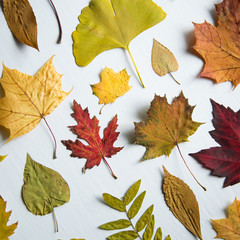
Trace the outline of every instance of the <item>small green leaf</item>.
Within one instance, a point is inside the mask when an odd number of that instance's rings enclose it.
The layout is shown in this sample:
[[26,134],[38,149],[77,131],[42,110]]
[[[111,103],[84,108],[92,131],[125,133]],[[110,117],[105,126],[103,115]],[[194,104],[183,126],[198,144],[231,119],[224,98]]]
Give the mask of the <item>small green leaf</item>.
[[141,180],[138,180],[136,183],[131,186],[125,195],[123,201],[125,205],[127,205],[134,199],[138,192],[141,182]]
[[125,212],[126,210],[126,208],[123,202],[119,199],[107,193],[103,193],[102,195],[105,202],[111,207],[121,212]]
[[7,155],[2,155],[4,156],[0,156],[0,162],[4,160],[5,159]]
[[142,193],[136,198],[128,211],[128,213],[127,214],[130,219],[134,218],[140,209],[146,193],[146,191],[145,191]]
[[169,234],[165,240],[171,240],[171,236],[170,238]]
[[99,227],[101,229],[108,230],[112,230],[123,229],[128,227],[131,226],[131,222],[127,220],[123,219],[120,219],[120,220],[109,222],[104,224]]
[[152,215],[147,227],[146,227],[145,231],[143,235],[143,240],[151,240],[151,239],[153,235],[155,223],[155,220],[154,215]]
[[156,232],[154,239],[155,240],[162,240],[162,231],[160,227],[159,227]]
[[112,235],[107,238],[109,240],[132,240],[138,238],[138,234],[134,231],[123,231]]
[[139,220],[138,220],[136,224],[136,228],[137,232],[138,232],[142,231],[147,224],[148,223],[153,211],[154,205],[151,205],[143,214]]

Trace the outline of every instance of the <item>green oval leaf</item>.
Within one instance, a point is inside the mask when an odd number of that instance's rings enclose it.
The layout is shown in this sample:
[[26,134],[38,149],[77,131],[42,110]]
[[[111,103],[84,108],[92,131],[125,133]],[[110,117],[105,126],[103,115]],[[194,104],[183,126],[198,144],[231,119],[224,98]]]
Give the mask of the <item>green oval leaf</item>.
[[101,229],[108,230],[112,230],[123,229],[128,227],[131,226],[131,222],[127,220],[123,219],[120,219],[120,220],[109,222],[104,224],[99,227]]
[[109,240],[132,240],[138,238],[138,234],[134,231],[123,231],[112,235],[107,238]]
[[123,201],[125,205],[127,205],[134,199],[138,192],[141,182],[141,180],[138,180],[136,183],[131,186],[125,195]]
[[143,240],[151,240],[151,239],[153,235],[155,223],[155,220],[154,215],[152,215],[148,224],[143,235]]
[[145,191],[142,193],[136,198],[128,211],[127,216],[128,214],[129,219],[130,219],[134,218],[140,209],[146,193],[146,191]]
[[136,225],[136,229],[138,232],[142,231],[147,224],[148,223],[153,211],[154,205],[151,205],[143,214],[139,220],[137,221]]
[[156,232],[154,239],[155,240],[162,240],[162,231],[160,227],[159,227]]
[[102,195],[105,202],[111,207],[121,212],[125,212],[126,210],[126,208],[123,202],[119,199],[107,193],[103,193]]

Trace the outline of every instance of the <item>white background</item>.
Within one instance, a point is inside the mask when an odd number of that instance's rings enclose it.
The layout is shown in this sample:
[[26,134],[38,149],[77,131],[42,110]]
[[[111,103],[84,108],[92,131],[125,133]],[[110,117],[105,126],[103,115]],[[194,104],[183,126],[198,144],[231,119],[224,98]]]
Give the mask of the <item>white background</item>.
[[[210,219],[224,218],[227,206],[233,202],[235,197],[239,197],[239,184],[222,189],[224,178],[212,177],[209,170],[205,169],[196,161],[187,154],[218,145],[210,136],[208,131],[213,130],[210,98],[236,111],[240,108],[240,86],[233,90],[231,83],[214,84],[211,80],[198,77],[203,65],[203,61],[193,53],[192,47],[195,41],[193,22],[201,23],[205,20],[213,24],[217,23],[214,4],[221,2],[217,0],[156,0],[155,2],[166,11],[168,17],[159,24],[137,36],[130,45],[130,49],[138,67],[146,88],[141,87],[131,62],[125,51],[121,49],[110,50],[99,55],[87,66],[83,68],[76,65],[72,53],[72,40],[71,35],[78,23],[78,17],[82,8],[88,5],[89,0],[54,1],[62,23],[63,31],[62,44],[56,44],[58,36],[58,27],[56,19],[51,7],[47,1],[39,1],[29,0],[36,15],[38,27],[38,41],[40,52],[30,47],[21,44],[14,38],[7,25],[0,7],[0,61],[10,68],[15,68],[22,72],[33,75],[39,70],[51,56],[55,55],[53,62],[57,71],[63,75],[62,82],[63,90],[68,91],[73,87],[73,92],[46,118],[57,139],[58,147],[56,160],[52,160],[53,142],[50,134],[43,120],[33,131],[6,144],[9,132],[1,127],[1,155],[8,154],[7,158],[0,164],[0,194],[7,202],[7,210],[13,210],[9,224],[19,221],[15,234],[9,238],[13,240],[53,240],[57,239],[68,240],[72,238],[84,238],[88,240],[101,240],[114,233],[98,229],[98,226],[106,222],[125,217],[124,213],[120,213],[106,206],[102,201],[102,193],[109,193],[117,197],[121,198],[129,187],[139,179],[142,179],[140,192],[146,190],[147,192],[142,208],[136,219],[153,203],[156,225],[161,227],[165,238],[169,233],[173,240],[190,240],[195,238],[174,216],[167,207],[161,188],[163,177],[162,164],[166,167],[170,173],[182,179],[188,184],[195,194],[199,203],[203,240],[213,239],[216,235],[212,227]],[[189,142],[179,144],[182,152],[189,166],[203,185],[207,188],[207,192],[203,191],[196,183],[186,168],[176,148],[172,152],[169,157],[165,156],[139,163],[146,149],[142,146],[133,144],[134,140],[134,122],[146,121],[146,112],[150,105],[155,93],[161,96],[166,95],[169,102],[182,91],[191,105],[196,105],[192,120],[205,123],[189,138]],[[114,146],[124,146],[124,149],[108,161],[118,178],[114,180],[103,162],[98,166],[81,174],[86,159],[70,158],[70,152],[59,141],[76,138],[67,127],[76,123],[70,115],[73,99],[81,104],[83,108],[88,107],[91,117],[95,115],[100,119],[101,133],[114,115],[118,114],[118,120],[120,135]],[[21,188],[23,184],[23,174],[27,152],[36,161],[59,172],[69,184],[71,195],[69,203],[54,209],[59,223],[59,232],[55,233],[52,214],[37,217],[27,210],[21,198]],[[106,66],[112,68],[117,72],[125,68],[131,76],[130,81],[132,88],[126,95],[120,98],[113,104],[104,107],[102,115],[99,115],[100,106],[97,97],[93,95],[90,85],[99,82],[99,74]],[[162,77],[157,76],[153,71],[151,65],[151,51],[153,38],[159,41],[170,49],[175,55],[179,64],[179,70],[173,74],[177,80],[181,82],[180,86],[175,83],[169,75]],[[0,65],[0,75],[3,70]]]

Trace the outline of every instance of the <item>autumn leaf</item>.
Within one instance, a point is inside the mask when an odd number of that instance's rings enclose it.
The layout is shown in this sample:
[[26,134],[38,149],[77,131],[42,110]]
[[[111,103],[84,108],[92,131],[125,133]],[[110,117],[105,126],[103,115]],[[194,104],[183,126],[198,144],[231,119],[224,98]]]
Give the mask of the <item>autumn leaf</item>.
[[210,134],[220,146],[207,149],[190,155],[194,158],[205,167],[212,170],[212,175],[222,177],[226,177],[224,184],[224,187],[235,184],[240,182],[240,119],[240,111],[234,112],[231,108],[227,108],[211,100],[212,105],[213,109],[213,120],[212,120],[214,128],[216,129],[209,132]]
[[228,207],[228,217],[224,219],[215,220],[211,220],[213,225],[214,230],[217,232],[217,236],[214,238],[220,238],[226,240],[236,240],[240,239],[240,214],[239,216],[240,208],[240,201],[238,201],[235,197],[235,201],[232,204],[232,205]]
[[151,57],[152,67],[155,73],[160,76],[163,76],[169,73],[175,81],[179,84],[180,84],[173,76],[171,73],[171,72],[179,70],[178,69],[178,63],[175,57],[171,51],[163,45],[156,40],[154,38],[153,40],[152,54]]
[[22,194],[23,200],[26,206],[29,211],[36,215],[45,215],[53,212],[56,223],[56,228],[58,232],[58,226],[54,212],[54,208],[62,205],[69,201],[70,195],[70,190],[68,185],[59,173],[36,162],[27,154],[27,158],[25,167],[24,172],[24,184],[22,187]]
[[76,63],[80,66],[86,66],[99,54],[104,51],[116,48],[123,48],[127,50],[133,62],[141,82],[143,84],[135,63],[129,49],[129,45],[132,40],[133,39],[142,32],[162,21],[166,17],[166,13],[157,5],[151,0],[95,0],[91,0],[89,6],[83,9],[79,18],[80,22],[72,35],[73,39],[73,55],[74,53]]
[[[76,134],[78,139],[74,143],[72,140],[63,140],[62,142],[66,147],[67,149],[72,151],[71,157],[86,158],[87,160],[83,169],[83,173],[87,169],[91,169],[91,168],[100,164],[102,159],[106,163],[110,170],[114,178],[117,178],[106,160],[108,158],[120,151],[124,147],[113,147],[114,142],[116,141],[119,134],[116,130],[117,126],[117,115],[112,119],[107,128],[104,129],[104,135],[102,139],[100,138],[99,133],[99,122],[96,117],[90,118],[89,113],[87,107],[84,111],[82,108],[75,100],[73,103],[73,112],[72,117],[76,120],[77,124],[76,126],[70,126],[70,130],[75,134]],[[79,139],[82,139],[87,141],[89,145],[84,145]]]
[[55,69],[52,62],[52,56],[45,65],[40,69],[36,75],[32,76],[19,72],[19,71],[10,69],[3,65],[3,75],[0,81],[6,95],[0,99],[0,124],[10,130],[10,135],[8,142],[13,139],[29,132],[37,126],[39,122],[43,119],[47,125],[54,139],[55,144],[54,159],[56,156],[56,140],[45,118],[45,116],[51,113],[65,98],[70,92],[64,92],[61,88],[61,79],[62,75],[58,74]]
[[5,159],[7,155],[3,155],[2,157],[0,154],[0,162],[1,162]]
[[194,49],[200,54],[204,61],[205,65],[202,72],[200,76],[212,79],[218,83],[226,81],[231,81],[235,88],[239,84],[240,80],[239,73],[240,75],[240,59],[239,38],[240,34],[239,27],[239,23],[238,19],[240,14],[240,4],[239,0],[224,0],[222,3],[215,5],[218,18],[217,21],[218,25],[215,27],[205,21],[204,23],[200,24],[195,24],[195,29],[196,43]]
[[165,155],[169,156],[173,148],[176,146],[184,162],[192,175],[199,185],[205,189],[196,179],[188,167],[182,154],[179,147],[179,143],[187,142],[190,135],[194,134],[197,129],[201,124],[192,120],[192,113],[194,108],[188,104],[188,100],[184,96],[182,91],[179,96],[174,98],[171,105],[168,104],[166,96],[162,97],[155,95],[155,96],[148,111],[147,110],[148,120],[144,122],[135,123],[135,133],[136,139],[135,143],[142,145],[147,148],[146,149],[145,153],[141,160],[142,161],[155,158],[160,156]]
[[13,235],[16,228],[17,228],[18,222],[15,223],[9,226],[7,226],[7,224],[9,220],[10,214],[11,216],[11,211],[7,212],[5,212],[6,210],[6,203],[2,198],[0,195],[0,239],[3,240],[9,240],[9,236]]
[[165,200],[168,206],[171,211],[180,222],[191,232],[199,238],[202,239],[200,224],[200,217],[198,203],[196,198],[194,194],[187,184],[180,179],[172,175],[166,170],[164,166],[163,167],[165,176],[163,185],[163,189]]
[[125,69],[121,71],[118,73],[114,72],[112,69],[105,67],[105,68],[101,73],[100,78],[101,76],[101,82],[97,84],[91,85],[94,96],[95,94],[99,99],[99,104],[107,104],[115,102],[115,101],[118,97],[122,96],[131,89],[131,86],[129,86],[129,79],[130,77]]
[[31,6],[28,0],[3,0],[3,10],[5,17],[6,20],[10,29],[16,38],[22,43],[37,49],[38,51],[37,36],[37,25],[35,16]]

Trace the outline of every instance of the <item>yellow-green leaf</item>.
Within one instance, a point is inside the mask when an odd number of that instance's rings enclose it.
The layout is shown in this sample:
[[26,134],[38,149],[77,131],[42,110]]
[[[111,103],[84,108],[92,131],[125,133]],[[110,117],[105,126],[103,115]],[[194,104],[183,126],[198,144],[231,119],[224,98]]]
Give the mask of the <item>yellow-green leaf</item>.
[[143,236],[143,240],[151,240],[151,239],[153,235],[155,223],[155,220],[154,215],[152,215],[148,224],[144,232]]
[[105,202],[111,207],[121,212],[125,212],[126,210],[126,208],[123,202],[119,199],[107,193],[103,193],[102,195]]
[[107,238],[109,240],[132,240],[138,238],[138,234],[134,231],[123,231],[112,235]]
[[115,101],[118,97],[122,96],[131,89],[131,86],[129,86],[129,79],[130,77],[125,69],[117,73],[113,70],[109,68],[105,67],[105,69],[101,72],[100,79],[101,77],[101,82],[93,85],[91,85],[94,96],[95,94],[99,99],[99,104],[107,104],[115,102]]
[[165,240],[171,240],[171,238],[169,234]]
[[139,180],[131,186],[125,195],[123,201],[125,205],[127,205],[134,199],[138,192],[141,182],[141,180]]
[[4,156],[0,156],[0,162],[4,160],[5,159],[7,155],[2,155]]
[[143,214],[139,220],[137,221],[136,225],[136,229],[138,232],[142,231],[147,224],[148,223],[153,211],[154,205],[151,205]]
[[112,230],[123,229],[128,227],[131,226],[131,222],[125,219],[121,219],[119,220],[118,220],[110,222],[104,224],[99,227],[101,229],[108,230]]
[[131,206],[128,211],[127,214],[129,218],[130,219],[134,218],[140,209],[142,205],[142,203],[144,199],[146,192],[145,190],[143,193],[142,193],[136,198]]
[[155,240],[162,240],[162,231],[160,227],[159,227],[156,232],[154,239]]

